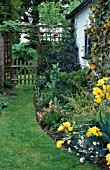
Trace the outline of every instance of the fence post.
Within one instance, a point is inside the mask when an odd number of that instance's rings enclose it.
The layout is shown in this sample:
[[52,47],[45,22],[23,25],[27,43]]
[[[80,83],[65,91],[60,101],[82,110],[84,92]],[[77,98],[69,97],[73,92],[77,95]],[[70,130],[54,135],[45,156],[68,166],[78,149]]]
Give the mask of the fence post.
[[10,33],[9,37],[10,49],[10,83],[12,84],[13,73],[12,62],[12,33]]
[[2,37],[0,33],[0,89],[2,89],[4,82],[4,42],[3,35]]
[[38,30],[37,31],[38,35],[38,39],[37,50],[38,59],[37,60],[37,73],[39,76],[40,72],[40,41],[39,37],[40,33],[40,26],[38,26]]

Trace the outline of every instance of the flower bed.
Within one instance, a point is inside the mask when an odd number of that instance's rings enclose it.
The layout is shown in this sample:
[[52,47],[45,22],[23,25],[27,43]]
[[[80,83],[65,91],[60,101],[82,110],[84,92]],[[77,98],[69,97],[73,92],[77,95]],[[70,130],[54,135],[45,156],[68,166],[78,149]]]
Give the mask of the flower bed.
[[[66,147],[68,151],[76,154],[80,157],[79,162],[83,162],[87,160],[92,163],[98,164],[102,168],[105,170],[109,170],[109,163],[110,165],[109,159],[110,129],[110,106],[109,108],[110,100],[109,96],[110,94],[110,80],[107,76],[99,80],[96,87],[93,88],[93,94],[87,92],[87,87],[83,87],[83,85],[77,83],[77,79],[75,79],[75,74],[71,73],[72,74],[75,81],[72,81],[73,79],[70,79],[70,73],[61,73],[54,70],[55,74],[54,75],[52,69],[47,76],[47,71],[44,75],[40,76],[39,80],[37,81],[36,90],[34,98],[35,105],[36,111],[36,116],[37,120],[46,133],[53,138],[56,142],[56,146],[59,148]],[[63,85],[61,87],[61,82],[65,83],[64,82],[66,75],[65,91],[61,90]],[[68,91],[68,85],[69,81],[74,88],[74,91],[71,87]],[[63,78],[59,77],[63,74]]]

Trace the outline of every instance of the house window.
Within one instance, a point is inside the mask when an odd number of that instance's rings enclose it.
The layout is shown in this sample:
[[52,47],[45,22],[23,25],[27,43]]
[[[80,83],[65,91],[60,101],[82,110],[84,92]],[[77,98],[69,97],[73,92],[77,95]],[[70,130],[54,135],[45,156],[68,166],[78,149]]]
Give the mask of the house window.
[[88,34],[86,30],[85,31],[85,60],[86,58],[89,59],[90,58],[91,52],[91,40],[88,36]]

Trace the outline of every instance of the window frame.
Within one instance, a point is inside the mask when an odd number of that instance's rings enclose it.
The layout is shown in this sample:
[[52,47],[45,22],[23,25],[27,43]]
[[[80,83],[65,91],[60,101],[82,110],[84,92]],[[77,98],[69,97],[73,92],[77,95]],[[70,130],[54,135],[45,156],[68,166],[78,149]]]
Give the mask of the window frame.
[[88,37],[88,31],[86,30],[84,30],[84,57],[81,58],[86,59],[90,59],[91,57],[91,38]]

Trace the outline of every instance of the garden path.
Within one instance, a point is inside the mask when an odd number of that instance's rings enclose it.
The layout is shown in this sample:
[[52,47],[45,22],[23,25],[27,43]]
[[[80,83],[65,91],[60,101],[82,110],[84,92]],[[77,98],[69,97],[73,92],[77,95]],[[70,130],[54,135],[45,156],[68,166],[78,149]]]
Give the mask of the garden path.
[[34,92],[31,87],[26,88],[20,87],[17,91],[17,96],[14,98],[9,98],[8,103],[8,107],[5,109],[3,111],[0,118],[0,131],[1,129],[0,138],[0,169],[3,170],[17,170],[15,169],[24,170],[96,170],[100,169],[98,168],[94,165],[93,165],[86,163],[82,164],[79,162],[79,158],[65,150],[61,150],[56,148],[55,143],[50,137],[46,135],[37,122],[35,118],[35,112],[33,102],[33,96]]

